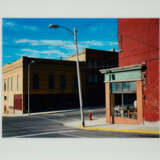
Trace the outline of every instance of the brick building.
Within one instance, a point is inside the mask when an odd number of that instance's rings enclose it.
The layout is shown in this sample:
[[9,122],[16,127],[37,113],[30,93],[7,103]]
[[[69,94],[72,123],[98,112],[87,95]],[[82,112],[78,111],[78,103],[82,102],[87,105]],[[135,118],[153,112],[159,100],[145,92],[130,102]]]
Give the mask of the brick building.
[[[87,86],[85,91],[85,95],[84,97],[87,105],[104,105],[105,103],[105,92],[104,88],[103,75],[100,74],[99,69],[106,68],[117,67],[118,65],[118,53],[113,50],[114,51],[107,51],[91,49],[85,48],[87,49],[82,50],[82,51],[79,55],[79,60],[86,63],[85,75],[86,79],[86,84]],[[71,57],[67,57],[66,60],[71,61],[76,61],[76,57],[74,56],[69,56]]]
[[118,58],[118,68],[100,70],[105,75],[106,105],[107,123],[126,123],[139,124],[145,121],[155,122],[160,120],[159,113],[160,115],[159,108],[160,110],[159,103],[159,46],[159,19],[118,19],[118,30],[119,48],[120,52]]
[[[70,107],[79,106],[78,88],[77,79],[76,67],[75,56],[71,56],[63,60],[55,60],[35,58],[23,57],[16,61],[10,64],[5,65],[2,69],[2,78],[3,88],[2,97],[3,114],[22,114],[28,112],[28,85],[29,83],[30,107],[30,112],[34,112],[50,110],[59,109]],[[80,64],[80,68],[82,87],[82,93],[84,105],[104,105],[105,100],[104,95],[104,86],[103,79],[102,75],[97,71],[100,69],[106,67],[114,67],[118,65],[118,56],[116,52],[90,49],[85,49],[79,54]],[[29,75],[29,81],[28,78],[28,73]]]

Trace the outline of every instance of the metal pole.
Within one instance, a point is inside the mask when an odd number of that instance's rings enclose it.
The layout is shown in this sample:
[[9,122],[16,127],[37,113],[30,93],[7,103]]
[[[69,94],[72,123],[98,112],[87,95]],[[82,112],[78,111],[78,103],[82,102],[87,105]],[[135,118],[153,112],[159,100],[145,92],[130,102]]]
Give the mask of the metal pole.
[[76,56],[76,60],[77,72],[78,82],[79,96],[80,106],[81,118],[82,126],[85,127],[84,117],[83,110],[83,105],[82,96],[81,83],[80,72],[79,65],[78,52],[77,37],[77,32],[75,27],[74,30],[74,38],[75,44]]
[[30,113],[30,92],[29,94],[30,88],[30,64],[28,64],[28,116]]

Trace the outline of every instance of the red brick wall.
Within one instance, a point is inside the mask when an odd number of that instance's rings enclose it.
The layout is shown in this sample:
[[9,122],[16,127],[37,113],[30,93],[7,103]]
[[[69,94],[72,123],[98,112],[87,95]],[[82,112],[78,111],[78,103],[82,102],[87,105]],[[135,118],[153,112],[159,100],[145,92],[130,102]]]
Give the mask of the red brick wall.
[[118,19],[118,27],[119,49],[121,49],[124,51],[121,53],[119,53],[119,66],[125,66],[145,63],[147,68],[145,74],[146,74],[145,78],[143,82],[143,108],[144,120],[149,121],[155,121],[160,120],[159,115],[159,19],[155,19],[151,18],[153,19]]

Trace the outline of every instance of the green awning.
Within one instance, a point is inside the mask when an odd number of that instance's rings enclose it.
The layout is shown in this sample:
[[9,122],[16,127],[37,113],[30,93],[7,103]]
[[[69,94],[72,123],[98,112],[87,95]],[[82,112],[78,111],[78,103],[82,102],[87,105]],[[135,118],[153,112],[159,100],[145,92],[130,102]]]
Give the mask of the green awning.
[[121,67],[106,69],[100,70],[101,73],[104,74],[104,82],[116,82],[127,81],[131,81],[142,80],[142,65],[137,65],[133,66]]

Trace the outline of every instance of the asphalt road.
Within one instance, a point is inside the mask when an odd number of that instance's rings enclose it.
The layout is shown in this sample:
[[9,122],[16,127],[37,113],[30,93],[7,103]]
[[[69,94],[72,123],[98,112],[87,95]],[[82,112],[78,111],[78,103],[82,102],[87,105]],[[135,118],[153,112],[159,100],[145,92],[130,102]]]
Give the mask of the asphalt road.
[[[155,135],[143,134],[123,133],[112,132],[104,131],[91,131],[83,130],[65,126],[64,123],[65,122],[69,121],[80,120],[80,112],[78,111],[74,111],[72,112],[68,112],[52,114],[38,115],[34,116],[20,117],[3,117],[2,122],[2,137],[5,138],[140,138],[145,137],[143,138],[152,137],[158,137]],[[105,112],[101,110],[97,110],[93,112],[96,117],[103,117],[105,116]],[[84,117],[88,118],[88,113],[86,113]]]

